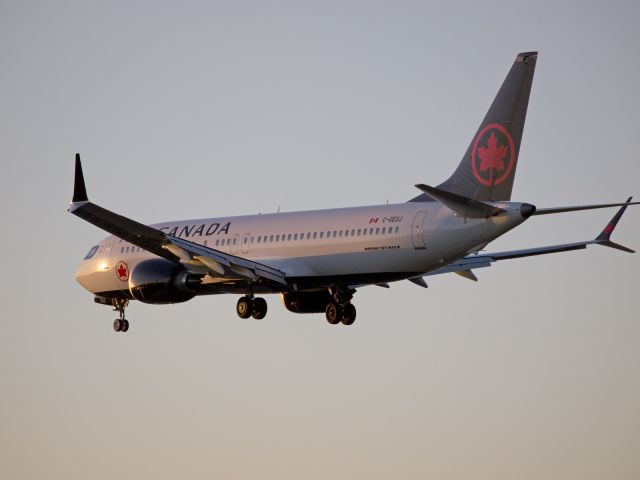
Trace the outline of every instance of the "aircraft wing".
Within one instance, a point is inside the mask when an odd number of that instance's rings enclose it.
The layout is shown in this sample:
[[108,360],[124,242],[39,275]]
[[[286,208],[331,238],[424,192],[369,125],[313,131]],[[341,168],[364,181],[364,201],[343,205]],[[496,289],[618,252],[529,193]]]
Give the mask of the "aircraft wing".
[[110,211],[90,202],[86,192],[80,158],[77,153],[75,172],[74,193],[69,212],[130,243],[173,262],[183,264],[186,269],[194,273],[207,273],[214,277],[231,279],[244,278],[251,280],[262,278],[281,284],[287,285],[286,277],[282,272],[269,266],[169,235],[161,231]]
[[517,250],[482,254],[478,254],[470,255],[433,271],[426,273],[425,276],[435,275],[454,272],[473,280],[477,280],[471,271],[474,269],[488,267],[493,263],[498,261],[554,253],[564,252],[583,249],[590,245],[601,245],[617,249],[631,253],[635,251],[611,241],[610,238],[618,222],[628,206],[633,204],[630,197],[622,206],[619,210],[598,236],[594,239],[585,241],[563,244]]

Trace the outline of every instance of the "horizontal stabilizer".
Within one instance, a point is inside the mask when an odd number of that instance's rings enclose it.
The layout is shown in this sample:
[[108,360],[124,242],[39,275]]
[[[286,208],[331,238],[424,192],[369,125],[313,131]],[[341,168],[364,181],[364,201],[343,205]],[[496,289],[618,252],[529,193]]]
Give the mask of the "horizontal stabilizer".
[[416,187],[437,201],[443,204],[459,215],[471,218],[488,218],[504,212],[504,210],[486,203],[478,201],[456,194],[422,184],[417,184]]

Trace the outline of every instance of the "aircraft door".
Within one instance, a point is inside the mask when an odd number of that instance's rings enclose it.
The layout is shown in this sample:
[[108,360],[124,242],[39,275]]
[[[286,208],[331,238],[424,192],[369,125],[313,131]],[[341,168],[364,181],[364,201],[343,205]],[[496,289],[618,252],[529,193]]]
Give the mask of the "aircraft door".
[[424,223],[427,215],[427,211],[419,211],[415,215],[412,226],[412,236],[413,244],[415,249],[425,249],[426,247],[423,234],[424,228]]
[[238,234],[234,234],[231,239],[230,252],[231,254],[235,254],[239,252],[240,246],[240,235]]
[[243,254],[245,254],[249,252],[250,233],[244,233],[242,239],[241,250]]

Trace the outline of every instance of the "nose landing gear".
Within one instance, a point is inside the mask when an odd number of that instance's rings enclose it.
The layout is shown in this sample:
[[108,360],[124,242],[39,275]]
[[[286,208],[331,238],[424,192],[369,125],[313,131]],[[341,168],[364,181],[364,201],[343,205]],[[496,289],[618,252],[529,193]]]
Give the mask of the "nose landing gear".
[[127,332],[129,329],[129,321],[125,317],[125,309],[128,305],[129,301],[125,299],[114,299],[113,301],[114,311],[119,312],[119,318],[115,319],[113,323],[113,327],[114,331],[119,332]]

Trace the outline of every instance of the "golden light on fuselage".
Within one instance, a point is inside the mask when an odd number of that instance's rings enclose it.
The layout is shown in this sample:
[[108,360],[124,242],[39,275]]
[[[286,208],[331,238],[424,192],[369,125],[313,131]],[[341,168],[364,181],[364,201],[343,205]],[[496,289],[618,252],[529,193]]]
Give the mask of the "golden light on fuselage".
[[101,262],[98,266],[98,270],[101,271],[105,271],[109,269],[109,267],[108,263],[104,262]]

